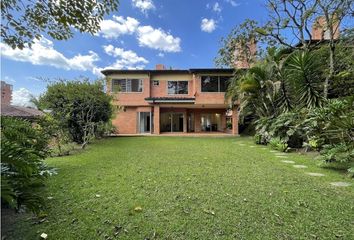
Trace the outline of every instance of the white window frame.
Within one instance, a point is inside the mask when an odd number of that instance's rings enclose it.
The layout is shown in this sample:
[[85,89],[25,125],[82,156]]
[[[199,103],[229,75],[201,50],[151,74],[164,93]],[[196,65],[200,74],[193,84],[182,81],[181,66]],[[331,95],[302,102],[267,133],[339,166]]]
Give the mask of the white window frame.
[[144,90],[144,86],[143,81],[144,81],[143,79],[135,78],[113,78],[115,79],[111,79],[111,92],[114,93],[113,88],[113,84],[114,80],[125,80],[126,88],[126,90],[128,89],[128,85],[130,85],[130,90],[131,88],[131,81],[128,84],[128,80],[139,80],[140,81],[139,85],[141,85],[141,91],[123,91],[119,91],[119,93],[142,93]]

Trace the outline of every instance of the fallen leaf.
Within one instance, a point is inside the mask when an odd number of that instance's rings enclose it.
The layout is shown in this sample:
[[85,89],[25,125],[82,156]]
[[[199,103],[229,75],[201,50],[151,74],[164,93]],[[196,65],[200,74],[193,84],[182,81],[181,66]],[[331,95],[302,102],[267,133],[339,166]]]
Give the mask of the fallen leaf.
[[211,210],[203,209],[204,212],[208,214],[215,215],[215,212]]
[[45,233],[43,233],[40,235],[41,239],[47,239],[48,235]]
[[134,211],[139,212],[141,212],[143,210],[141,206],[138,206],[134,208]]

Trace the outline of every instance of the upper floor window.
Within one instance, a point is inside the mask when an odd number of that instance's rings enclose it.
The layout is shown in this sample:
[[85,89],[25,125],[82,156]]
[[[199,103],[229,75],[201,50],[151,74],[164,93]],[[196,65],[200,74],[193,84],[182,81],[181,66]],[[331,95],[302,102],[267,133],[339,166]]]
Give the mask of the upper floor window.
[[159,86],[159,80],[153,80],[153,86]]
[[204,92],[226,92],[228,85],[230,77],[231,76],[202,76],[201,79],[201,91]]
[[142,92],[143,88],[143,83],[142,79],[112,79],[112,92]]
[[168,81],[168,94],[188,94],[188,81]]

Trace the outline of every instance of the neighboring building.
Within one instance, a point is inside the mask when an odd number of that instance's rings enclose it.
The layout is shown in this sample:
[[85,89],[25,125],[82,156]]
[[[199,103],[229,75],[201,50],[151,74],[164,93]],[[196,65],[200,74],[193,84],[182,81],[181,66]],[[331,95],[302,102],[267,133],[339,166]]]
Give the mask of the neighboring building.
[[1,81],[1,104],[4,105],[10,105],[12,98],[12,85],[5,83],[7,82]]
[[252,64],[251,63],[255,62],[256,55],[257,49],[257,44],[255,40],[253,40],[246,44],[247,48],[246,50],[241,47],[241,44],[236,44],[236,48],[234,52],[234,58],[235,60],[234,65],[236,69],[246,69],[250,68]]
[[43,112],[33,108],[24,107],[9,105],[3,105],[2,103],[1,108],[1,116],[15,117],[20,118],[32,120],[38,118],[42,116],[44,116],[44,114]]
[[238,121],[237,110],[231,111],[227,111],[229,104],[225,99],[225,94],[228,80],[233,74],[234,69],[200,69],[178,70],[166,70],[164,66],[160,64],[156,66],[156,70],[103,70],[102,73],[106,76],[107,84],[107,93],[116,97],[115,104],[120,106],[120,110],[112,122],[117,128],[119,134],[132,134],[149,133],[158,134],[166,132],[228,132],[227,127],[227,121],[232,121],[232,128],[229,132],[234,135],[238,135]]
[[[330,38],[330,32],[327,26],[325,17],[323,16],[319,16],[315,21],[312,27],[312,40],[318,41],[323,40],[329,40]],[[337,20],[337,22],[333,24],[333,27],[334,39],[338,39],[339,37],[340,31],[339,27],[339,23]]]

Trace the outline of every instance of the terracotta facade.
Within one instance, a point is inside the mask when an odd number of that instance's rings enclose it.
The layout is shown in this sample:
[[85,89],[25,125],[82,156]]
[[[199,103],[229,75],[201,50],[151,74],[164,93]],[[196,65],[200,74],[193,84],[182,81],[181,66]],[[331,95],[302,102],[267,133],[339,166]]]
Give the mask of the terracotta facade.
[[[179,133],[200,132],[226,132],[234,135],[238,135],[238,117],[237,110],[227,111],[231,103],[225,100],[225,93],[220,91],[216,92],[208,92],[202,91],[202,84],[201,80],[203,76],[208,76],[219,77],[219,87],[221,84],[221,76],[224,79],[232,76],[233,69],[200,69],[178,70],[166,70],[163,66],[158,65],[156,70],[106,70],[102,72],[106,75],[107,88],[106,86],[107,94],[114,95],[114,104],[119,106],[119,110],[112,122],[116,128],[118,134],[159,134],[165,132]],[[112,92],[112,81],[116,81],[120,79],[141,79],[142,83],[142,88],[141,92]],[[168,88],[169,80],[178,85],[180,81],[188,82],[188,86],[184,90],[183,94],[170,94]]]

